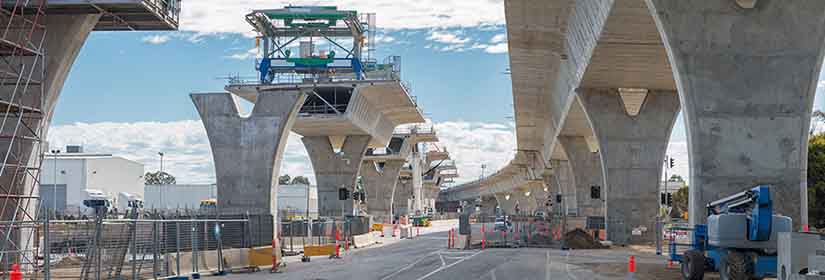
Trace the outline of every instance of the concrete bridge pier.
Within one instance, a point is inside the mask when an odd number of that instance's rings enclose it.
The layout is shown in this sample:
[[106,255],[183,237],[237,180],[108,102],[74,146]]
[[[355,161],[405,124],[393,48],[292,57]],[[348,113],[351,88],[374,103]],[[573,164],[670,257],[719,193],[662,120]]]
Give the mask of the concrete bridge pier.
[[383,165],[379,170],[377,165],[373,162],[369,161],[362,163],[361,170],[361,175],[367,198],[367,209],[369,214],[373,216],[376,223],[391,223],[393,218],[393,210],[394,194],[399,176],[400,171],[405,162],[400,160],[390,160],[383,163]]
[[504,214],[508,215],[512,215],[516,214],[515,207],[517,203],[517,199],[513,193],[496,193],[495,196],[498,206]]
[[[497,214],[496,211],[498,204],[497,199],[493,196],[484,196],[486,197],[482,197],[481,205],[480,209],[481,215],[488,216],[494,216]],[[471,204],[475,206],[475,201],[472,201]]]
[[778,0],[759,0],[753,8],[740,7],[735,1],[704,1],[646,0],[667,49],[684,110],[690,154],[690,220],[692,224],[705,222],[705,203],[738,192],[757,184],[771,184],[776,212],[791,217],[798,229],[807,222],[807,140],[813,102],[825,46],[825,1],[815,0],[784,1]]
[[393,195],[393,215],[406,215],[410,214],[410,201],[413,195],[412,178],[402,178],[398,180],[396,185],[396,189]]
[[299,109],[306,95],[298,91],[279,91],[277,92],[262,92],[257,100],[250,116],[246,117],[240,116],[236,99],[229,93],[215,93],[191,94],[190,96],[200,115],[208,136],[214,160],[217,184],[218,210],[223,217],[250,215],[250,220],[261,222],[251,224],[251,229],[261,235],[255,237],[264,244],[272,240],[274,234],[272,221],[277,219],[277,191],[279,172],[284,149],[290,129]]
[[[579,216],[603,216],[603,190],[604,180],[603,180],[601,159],[599,152],[592,152],[584,137],[580,136],[560,136],[559,140],[569,160],[574,178],[576,191],[576,201]],[[591,192],[593,187],[598,188],[601,199],[591,199]]]
[[[631,116],[628,112],[619,91],[614,89],[578,89],[578,97],[589,119],[600,145],[601,159],[606,190],[608,229],[608,239],[620,244],[653,242],[655,238],[655,218],[658,214],[659,197],[658,192],[664,158],[671,131],[680,108],[678,95],[672,91],[653,91],[645,92],[637,115]],[[631,235],[635,232],[641,231],[641,235]]]
[[320,216],[337,217],[353,214],[354,203],[351,196],[348,200],[339,200],[339,189],[346,188],[352,193],[362,164],[362,159],[372,138],[368,135],[351,135],[345,137],[339,151],[334,148],[329,136],[304,136],[302,141],[309,155],[316,177],[318,193],[318,207]]

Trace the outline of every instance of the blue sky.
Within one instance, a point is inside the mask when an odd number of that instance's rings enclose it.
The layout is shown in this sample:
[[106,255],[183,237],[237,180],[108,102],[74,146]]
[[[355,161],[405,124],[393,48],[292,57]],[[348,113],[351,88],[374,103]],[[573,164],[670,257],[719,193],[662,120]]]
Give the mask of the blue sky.
[[[61,95],[54,121],[56,125],[78,122],[101,122],[170,121],[198,118],[188,96],[190,92],[222,91],[226,81],[220,78],[231,75],[254,76],[253,58],[232,58],[254,47],[254,40],[238,34],[200,37],[198,42],[190,42],[191,34],[180,34],[133,32],[99,32],[91,35],[77,60]],[[412,84],[413,92],[422,107],[434,121],[459,120],[489,122],[505,122],[507,116],[512,116],[512,101],[509,76],[503,73],[509,67],[506,53],[490,54],[481,49],[470,49],[462,51],[442,51],[434,48],[450,46],[427,39],[433,33],[429,30],[387,32],[375,56],[382,58],[392,55],[402,55],[402,74],[404,79]],[[505,31],[501,27],[487,30],[469,29],[454,29],[443,33],[463,33],[462,38],[474,38],[486,42]],[[149,38],[169,38],[163,43],[149,43]]]
[[[277,1],[255,0],[242,1],[202,0],[185,2],[180,32],[95,32],[90,37],[73,67],[60,98],[49,138],[54,148],[70,144],[84,144],[87,151],[113,153],[143,162],[147,171],[158,168],[157,151],[165,151],[167,161],[164,165],[183,183],[210,183],[214,181],[211,153],[196,111],[189,98],[191,92],[222,91],[228,75],[253,76],[253,41],[242,17],[252,8],[276,8],[285,5]],[[392,1],[388,0],[365,1],[339,0],[335,4],[378,13],[378,24],[386,27],[379,36],[378,59],[394,54],[402,56],[402,75],[412,86],[412,94],[442,134],[442,139],[456,158],[462,181],[477,179],[482,163],[495,171],[512,158],[515,143],[511,118],[513,114],[510,76],[502,73],[509,67],[503,23],[503,5],[500,0],[467,1],[451,0]],[[298,136],[291,135],[281,173],[313,177],[312,170]],[[668,152],[677,159],[676,173],[688,178],[687,148],[681,117],[675,127]],[[824,84],[820,83],[815,108],[822,108],[821,91]],[[296,1],[300,4],[330,4],[329,1]]]

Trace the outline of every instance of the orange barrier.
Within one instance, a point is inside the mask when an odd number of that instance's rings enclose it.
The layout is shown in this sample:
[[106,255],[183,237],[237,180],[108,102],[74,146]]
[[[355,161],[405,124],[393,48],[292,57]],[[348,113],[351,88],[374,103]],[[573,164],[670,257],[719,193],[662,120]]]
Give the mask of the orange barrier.
[[330,256],[335,254],[336,245],[330,244],[325,245],[308,245],[304,246],[304,256],[310,257],[315,256]]

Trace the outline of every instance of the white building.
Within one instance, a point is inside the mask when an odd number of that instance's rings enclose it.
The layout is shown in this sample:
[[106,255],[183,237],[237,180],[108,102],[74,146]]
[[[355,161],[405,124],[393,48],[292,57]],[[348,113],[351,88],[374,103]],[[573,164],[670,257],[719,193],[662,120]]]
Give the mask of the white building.
[[686,182],[685,182],[681,180],[668,180],[670,181],[661,182],[660,185],[660,193],[667,193],[674,194],[680,189],[687,186]]
[[173,185],[146,185],[144,188],[144,209],[151,209],[166,210],[185,209],[195,210],[200,208],[200,202],[204,200],[217,198],[217,188],[215,184],[177,184]]
[[[167,210],[188,209],[192,210],[199,209],[201,201],[209,199],[217,199],[217,186],[213,184],[187,185],[186,184],[177,184],[173,185],[146,185],[144,189],[144,208],[149,209]],[[304,216],[307,206],[307,185],[301,184],[293,185],[280,185],[278,191],[278,207],[281,213],[288,215]],[[317,189],[314,185],[309,187],[310,197],[309,206],[311,215],[317,216]]]
[[83,153],[81,148],[77,146],[68,146],[66,153],[46,154],[40,170],[41,181],[39,191],[42,206],[48,209],[54,209],[69,214],[81,212],[87,210],[82,201],[86,198],[86,190],[98,190],[104,193],[111,201],[114,206],[119,193],[128,193],[139,197],[143,195],[144,175],[144,167],[141,163],[109,154],[101,154]]

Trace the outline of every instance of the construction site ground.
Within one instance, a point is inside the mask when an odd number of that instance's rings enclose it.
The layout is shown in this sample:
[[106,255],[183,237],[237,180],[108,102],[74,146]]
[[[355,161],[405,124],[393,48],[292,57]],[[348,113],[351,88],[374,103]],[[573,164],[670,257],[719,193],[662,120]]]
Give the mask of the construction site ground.
[[[635,255],[636,263],[635,279],[680,279],[677,265],[668,269],[666,256],[658,256],[648,247],[618,247],[596,250],[564,250],[541,248],[493,248],[470,250],[447,249],[448,229],[457,226],[457,221],[439,221],[429,228],[422,228],[419,236],[410,240],[400,240],[388,236],[380,239],[381,243],[371,247],[347,251],[340,259],[314,257],[310,263],[300,263],[300,257],[290,257],[286,259],[287,265],[279,274],[270,274],[266,268],[257,273],[227,275],[227,279],[375,279],[383,280],[400,279],[422,280],[427,279],[576,279],[628,279],[628,258]],[[705,279],[717,279],[710,275]]]

